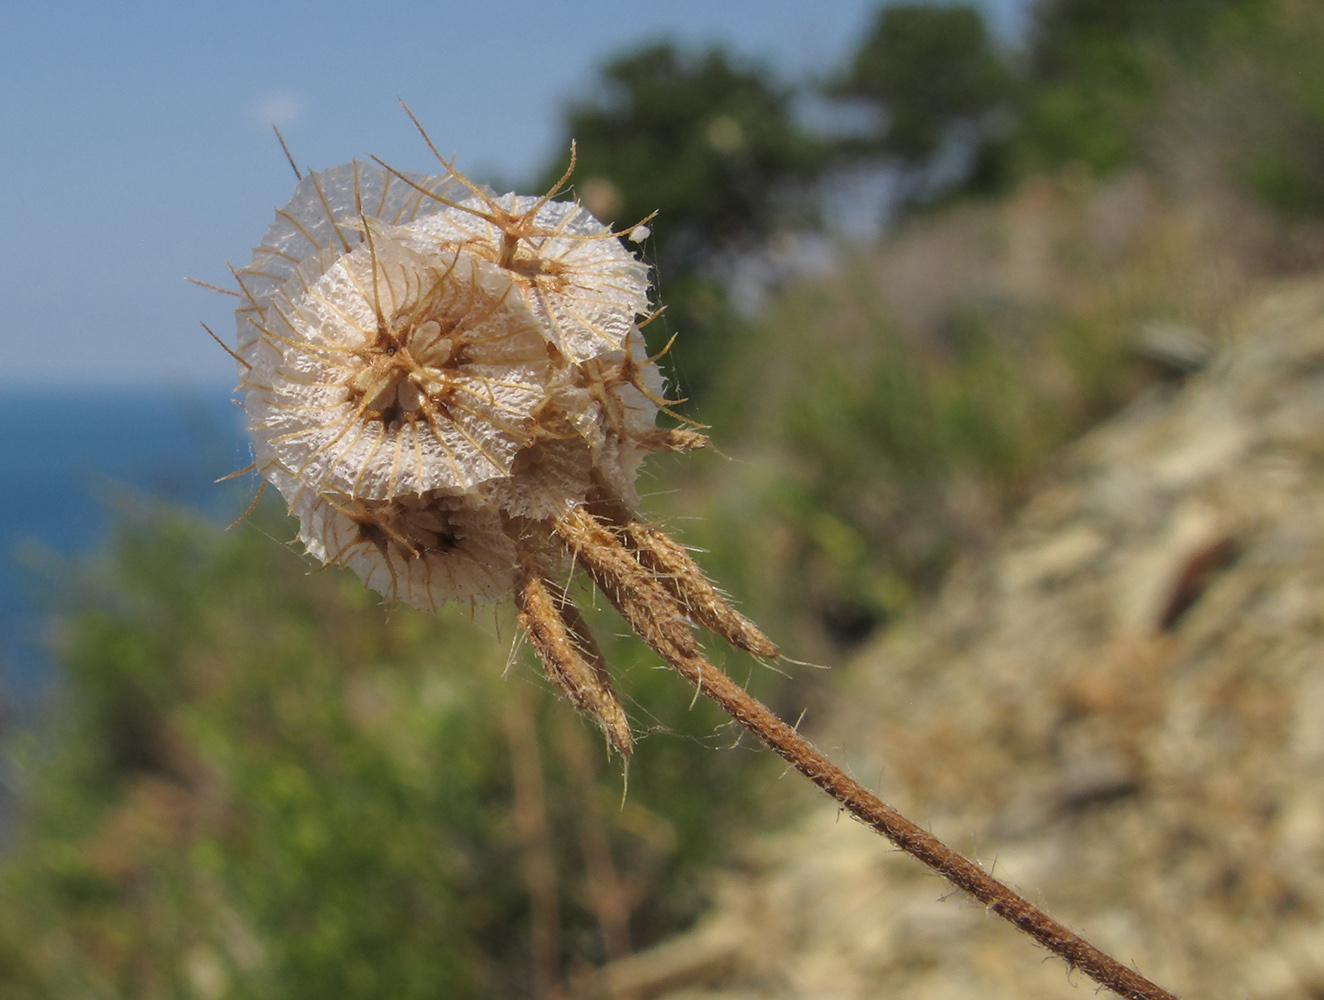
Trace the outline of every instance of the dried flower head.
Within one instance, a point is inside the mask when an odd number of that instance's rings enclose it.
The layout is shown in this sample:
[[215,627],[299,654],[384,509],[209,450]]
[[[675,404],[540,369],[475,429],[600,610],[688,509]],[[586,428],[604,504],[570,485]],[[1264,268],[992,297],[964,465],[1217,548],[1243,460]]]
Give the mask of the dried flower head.
[[553,369],[538,324],[501,268],[458,251],[443,252],[406,229],[364,220],[365,240],[347,254],[324,250],[300,264],[289,281],[245,321],[258,330],[259,338],[248,353],[245,400],[260,466],[279,466],[306,487],[359,500],[388,500],[402,494],[471,493],[478,484],[510,473],[515,454],[530,443]]
[[373,219],[400,226],[423,214],[434,212],[448,199],[467,196],[469,190],[448,174],[441,176],[397,173],[358,160],[302,177],[289,202],[279,210],[259,245],[253,249],[252,264],[236,272],[244,301],[236,312],[238,353],[243,360],[260,338],[260,329],[252,323],[272,296],[295,275],[298,265],[324,250],[346,253],[365,238],[361,219]]
[[434,237],[442,247],[458,248],[501,266],[510,273],[527,305],[539,317],[547,337],[568,360],[579,362],[620,350],[638,316],[648,313],[648,267],[622,245],[619,237],[578,204],[510,194],[496,198],[483,194],[421,219],[415,228]]
[[449,496],[424,494],[403,496],[391,501],[364,501],[303,491],[291,508],[300,521],[299,537],[309,553],[323,562],[345,565],[354,570],[367,586],[391,599],[431,612],[448,602],[496,602],[509,596],[515,584],[516,552],[495,510],[470,507]]
[[243,294],[236,315],[243,404],[254,441],[255,465],[281,492],[300,521],[300,538],[312,556],[353,567],[367,584],[390,598],[430,610],[449,601],[487,600],[513,589],[513,533],[564,514],[602,494],[634,504],[634,478],[647,451],[673,444],[654,424],[666,390],[659,369],[647,355],[637,322],[648,306],[648,268],[615,235],[575,203],[511,195],[495,197],[456,173],[429,177],[356,162],[304,177],[254,253],[252,265],[236,273]]

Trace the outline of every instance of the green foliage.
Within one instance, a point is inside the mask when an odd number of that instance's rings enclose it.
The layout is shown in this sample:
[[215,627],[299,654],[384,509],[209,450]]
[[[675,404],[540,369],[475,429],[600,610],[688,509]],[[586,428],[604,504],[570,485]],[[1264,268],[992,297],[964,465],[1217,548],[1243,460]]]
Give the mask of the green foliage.
[[1301,147],[1318,145],[1319,136],[1312,136],[1306,131],[1277,134],[1270,143],[1248,151],[1241,156],[1236,172],[1245,187],[1267,205],[1285,217],[1319,216],[1324,213],[1324,175],[1310,168],[1310,159],[1318,160],[1318,151],[1309,157]]
[[1016,128],[1005,151],[1012,161],[1011,176],[1023,176],[1071,162],[1083,163],[1099,174],[1134,164],[1149,155],[1150,137],[1169,108],[1165,101],[1171,92],[1208,75],[1218,49],[1228,35],[1280,5],[1277,0],[1040,0],[1033,9],[1025,83]]
[[[1157,158],[1154,138],[1173,126],[1166,118],[1191,114],[1173,104],[1226,70],[1228,51],[1247,43],[1260,48],[1259,66],[1277,76],[1281,111],[1269,100],[1254,101],[1271,121],[1282,121],[1271,147],[1238,167],[1243,180],[1289,211],[1315,204],[1312,155],[1317,150],[1302,89],[1310,89],[1315,63],[1304,54],[1317,48],[1318,25],[1306,26],[1311,6],[1288,0],[1040,0],[1032,6],[1029,35],[1022,53],[1002,51],[990,40],[979,11],[968,5],[897,4],[880,9],[872,31],[843,63],[830,92],[874,105],[885,128],[862,144],[841,142],[834,155],[846,158],[865,152],[914,171],[931,166],[945,139],[957,136],[970,145],[970,169],[953,183],[954,191],[1004,190],[1024,178],[1075,163],[1101,175]],[[1261,48],[1266,38],[1311,40],[1294,52],[1268,53]]]
[[1205,41],[1212,22],[1226,11],[1258,4],[1260,0],[1040,0],[1034,7],[1030,37],[1030,57],[1034,78],[1042,80],[1060,80],[1087,77],[1092,70],[1079,66],[1079,59],[1095,51],[1105,52],[1108,58],[1123,58],[1125,48],[1149,38],[1161,38],[1166,44],[1188,51],[1197,51]]
[[1134,162],[1140,150],[1137,127],[1153,109],[1156,92],[1150,54],[1127,44],[1101,45],[1080,50],[1072,62],[1077,71],[1071,78],[1047,81],[1031,90],[1021,111],[1017,129],[1008,143],[1014,176],[1025,176],[1071,163],[1084,164],[1097,174],[1107,174]]
[[941,5],[909,3],[880,7],[872,30],[854,54],[848,71],[829,89],[836,96],[866,101],[878,107],[886,127],[865,146],[911,167],[923,166],[937,154],[955,126],[975,124],[1010,97],[1015,83],[1010,69],[994,46],[979,10],[970,4]]
[[643,738],[623,808],[620,768],[595,764],[588,784],[565,764],[564,739],[597,741],[522,660],[502,679],[505,644],[457,612],[427,617],[402,608],[387,612],[348,574],[305,575],[305,566],[267,535],[251,528],[224,536],[189,516],[154,511],[153,521],[123,526],[110,556],[83,585],[87,602],[68,623],[60,720],[53,755],[21,754],[30,808],[28,827],[0,873],[0,993],[8,997],[460,997],[516,994],[527,990],[529,911],[522,875],[526,847],[512,822],[509,722],[512,699],[532,693],[531,726],[543,773],[549,849],[557,862],[566,963],[597,963],[603,959],[580,840],[586,823],[599,822],[630,896],[637,944],[682,926],[704,901],[688,873],[719,854],[748,799],[751,756],[711,752],[729,739],[710,710],[689,711],[690,692],[630,643],[611,649]]
[[[907,613],[937,587],[957,557],[987,543],[1022,498],[1049,454],[1133,394],[1145,376],[1128,346],[1131,335],[1152,316],[1183,315],[1181,268],[1190,250],[1184,243],[1168,248],[1162,225],[1105,281],[1080,229],[1088,215],[1069,193],[1054,193],[1054,209],[1026,219],[1020,211],[969,208],[963,219],[931,220],[945,236],[938,242],[923,220],[884,255],[862,254],[833,278],[807,283],[780,298],[766,320],[734,329],[727,360],[705,412],[724,451],[739,456],[707,498],[708,520],[687,529],[693,542],[710,550],[719,578],[750,598],[754,618],[780,624],[780,638],[799,648],[826,638],[830,645],[814,654],[839,659],[839,646],[859,641],[880,623]],[[988,271],[1001,272],[999,244],[1031,233],[1042,238],[1045,217],[1055,226],[1053,273],[1035,278],[1048,298],[983,286]],[[933,317],[922,325],[900,319],[890,297],[900,286],[895,273],[918,274],[924,263],[953,265],[971,284],[912,291],[907,316],[919,312]],[[952,259],[952,247],[982,246],[987,248]],[[918,269],[904,258],[920,254]]]
[[974,311],[954,317],[951,343],[937,352],[914,343],[881,313],[869,316],[870,357],[829,357],[802,371],[802,380],[787,400],[777,429],[791,463],[779,494],[778,511],[801,532],[799,588],[810,578],[824,624],[845,639],[857,638],[881,622],[908,611],[917,598],[934,590],[958,554],[979,546],[1023,495],[1031,475],[1051,451],[1110,406],[1125,392],[1126,377],[1099,379],[1111,385],[1106,399],[1069,398],[1049,375],[1069,370],[1071,391],[1080,392],[1096,358],[1089,358],[1082,370],[1073,370],[1064,353],[1081,331],[1060,327],[1037,346],[1051,356],[1035,359],[987,325],[987,318]]
[[1230,137],[1223,152],[1235,177],[1259,199],[1285,217],[1293,219],[1324,217],[1324,94],[1324,71],[1317,56],[1324,37],[1324,12],[1318,5],[1284,2],[1277,5],[1276,17],[1246,17],[1226,31],[1214,56],[1231,80],[1225,115]]

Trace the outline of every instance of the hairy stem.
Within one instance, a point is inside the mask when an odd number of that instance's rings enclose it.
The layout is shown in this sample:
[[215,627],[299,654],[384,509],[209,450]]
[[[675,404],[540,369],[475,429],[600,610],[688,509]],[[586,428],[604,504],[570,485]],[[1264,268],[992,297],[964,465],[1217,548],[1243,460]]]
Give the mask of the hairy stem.
[[580,509],[556,521],[557,531],[596,584],[626,621],[664,660],[703,694],[857,818],[1057,955],[1101,985],[1130,1000],[1177,1000],[1174,996],[1073,933],[1017,893],[896,811],[843,771],[799,733],[705,658],[673,596],[622,542],[619,531]]
[[548,680],[578,709],[590,715],[604,732],[610,745],[628,759],[634,746],[625,713],[611,685],[605,661],[578,609],[558,585],[526,569],[515,595],[519,623],[544,668]]

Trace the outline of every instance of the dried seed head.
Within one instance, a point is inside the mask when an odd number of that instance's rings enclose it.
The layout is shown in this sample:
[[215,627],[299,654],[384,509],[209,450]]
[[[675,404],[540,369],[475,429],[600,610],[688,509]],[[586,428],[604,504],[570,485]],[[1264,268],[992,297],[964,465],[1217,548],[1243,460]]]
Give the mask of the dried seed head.
[[246,302],[236,311],[239,356],[248,361],[248,351],[259,341],[260,329],[251,322],[277,291],[294,276],[299,264],[325,250],[346,253],[365,239],[361,218],[375,219],[398,226],[436,211],[447,201],[468,196],[469,189],[452,175],[436,176],[388,171],[376,165],[357,161],[309,174],[300,181],[289,202],[276,215],[259,245],[253,249],[252,263],[236,273]]
[[[285,497],[307,551],[325,564],[344,564],[386,598],[431,611],[446,603],[514,599],[521,623],[553,686],[600,725],[610,747],[628,757],[634,738],[600,650],[559,576],[582,566],[637,630],[674,666],[692,666],[700,652],[688,628],[693,621],[760,655],[775,655],[775,647],[728,606],[681,548],[636,519],[634,479],[648,451],[702,446],[700,434],[656,428],[657,412],[667,408],[661,374],[637,325],[648,309],[649,270],[619,238],[576,203],[489,193],[454,173],[431,178],[355,163],[304,178],[242,272],[236,358],[258,469]],[[628,234],[636,243],[649,235],[643,222]]]
[[348,254],[325,250],[299,265],[293,278],[247,321],[260,331],[244,381],[245,402],[260,468],[274,463],[315,492],[333,492],[356,500],[386,500],[405,494],[472,492],[479,483],[509,474],[516,452],[533,441],[532,430],[545,399],[552,366],[539,327],[502,269],[457,251],[446,253],[402,228],[365,221],[366,240]]
[[413,229],[434,236],[442,247],[459,248],[509,270],[526,302],[542,323],[545,335],[568,360],[579,362],[619,350],[638,316],[648,312],[649,268],[624,246],[618,237],[577,203],[508,194],[496,198],[481,196],[420,219]]
[[343,564],[354,570],[367,586],[392,600],[432,612],[448,602],[497,601],[510,596],[516,581],[516,551],[496,511],[470,508],[453,497],[433,495],[404,496],[391,501],[358,501],[346,497],[302,491],[291,508],[300,520],[299,537],[309,553],[324,563]]
[[650,359],[641,333],[634,327],[624,342],[624,349],[583,363],[578,368],[578,379],[593,401],[589,408],[574,418],[575,426],[588,444],[598,479],[631,507],[637,504],[634,484],[644,457],[655,448],[656,418],[666,387],[658,366]]
[[576,508],[605,495],[631,507],[636,501],[633,482],[645,453],[659,446],[655,421],[665,388],[635,323],[648,310],[649,269],[611,232],[578,204],[512,195],[493,196],[456,174],[431,178],[353,162],[303,179],[245,269],[236,273],[244,299],[237,316],[241,386],[259,470],[277,486],[300,521],[300,538],[315,558],[352,566],[369,586],[395,600],[430,609],[451,600],[492,599],[515,592],[519,547]]

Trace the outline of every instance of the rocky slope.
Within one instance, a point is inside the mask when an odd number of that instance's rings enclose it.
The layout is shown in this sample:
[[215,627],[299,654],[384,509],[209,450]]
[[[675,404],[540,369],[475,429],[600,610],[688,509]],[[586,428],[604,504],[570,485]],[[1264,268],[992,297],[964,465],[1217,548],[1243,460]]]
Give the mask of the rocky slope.
[[[992,556],[957,572],[930,613],[887,635],[842,674],[839,712],[813,734],[894,805],[981,862],[1097,944],[1182,996],[1287,998],[1324,996],[1324,285],[1317,281],[1280,288],[1235,320],[1236,335],[1200,374],[1147,396],[1072,448]],[[603,970],[584,990],[586,995],[703,1000],[760,998],[1061,997],[1091,985],[881,841],[819,801],[801,827],[759,845],[745,870],[720,875],[714,910],[691,934]]]

